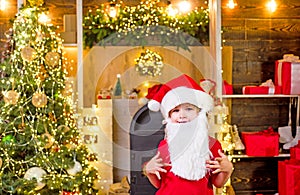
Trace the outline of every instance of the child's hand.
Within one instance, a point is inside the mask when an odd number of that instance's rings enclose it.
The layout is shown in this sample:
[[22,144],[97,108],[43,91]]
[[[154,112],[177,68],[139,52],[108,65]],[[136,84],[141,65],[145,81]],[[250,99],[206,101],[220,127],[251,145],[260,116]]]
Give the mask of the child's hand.
[[218,150],[220,157],[215,158],[215,160],[207,160],[206,165],[207,163],[206,167],[215,170],[211,173],[215,174],[220,172],[224,172],[231,173],[233,168],[233,166],[232,164],[224,153],[220,150]]
[[165,166],[169,166],[171,165],[167,163],[163,163],[163,159],[160,157],[160,153],[158,151],[157,154],[145,165],[144,170],[144,171],[146,175],[149,174],[155,174],[159,180],[161,179],[159,171],[160,172],[164,172],[164,173],[168,171],[161,167]]

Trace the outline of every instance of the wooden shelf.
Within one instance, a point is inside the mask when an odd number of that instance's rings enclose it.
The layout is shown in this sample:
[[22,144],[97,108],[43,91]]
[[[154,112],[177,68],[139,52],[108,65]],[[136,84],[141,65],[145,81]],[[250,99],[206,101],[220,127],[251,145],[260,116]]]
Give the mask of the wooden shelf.
[[239,155],[241,154],[231,155],[231,157],[235,159],[242,158],[282,158],[280,157],[286,158],[290,157],[290,154],[288,153],[284,154],[280,154],[277,156],[250,156],[243,154]]
[[294,97],[296,98],[300,96],[298,95],[285,95],[281,94],[267,95],[269,94],[256,95],[246,94],[248,95],[240,94],[235,94],[233,95],[222,95],[222,98],[249,98],[287,98]]

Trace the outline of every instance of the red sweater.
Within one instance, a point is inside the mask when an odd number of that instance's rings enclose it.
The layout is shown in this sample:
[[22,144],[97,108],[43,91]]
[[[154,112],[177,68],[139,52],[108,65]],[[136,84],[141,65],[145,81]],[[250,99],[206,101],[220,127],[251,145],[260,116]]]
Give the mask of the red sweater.
[[[207,173],[205,177],[199,180],[195,181],[187,180],[175,175],[170,171],[171,167],[164,167],[167,171],[167,173],[161,173],[161,181],[160,186],[156,194],[157,195],[214,195],[213,191],[212,178],[210,173]],[[165,163],[170,163],[170,157],[166,140],[162,140],[158,147],[159,152],[160,150],[160,155]],[[214,158],[219,157],[218,150],[221,149],[221,145],[219,141],[209,136],[209,144],[210,150]]]

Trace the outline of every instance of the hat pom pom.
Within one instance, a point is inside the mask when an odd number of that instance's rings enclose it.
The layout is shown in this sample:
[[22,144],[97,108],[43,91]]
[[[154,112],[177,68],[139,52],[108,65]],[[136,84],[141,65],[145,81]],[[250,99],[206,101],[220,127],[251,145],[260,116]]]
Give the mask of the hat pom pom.
[[160,110],[160,103],[155,100],[151,100],[148,102],[148,106],[149,110],[156,112]]

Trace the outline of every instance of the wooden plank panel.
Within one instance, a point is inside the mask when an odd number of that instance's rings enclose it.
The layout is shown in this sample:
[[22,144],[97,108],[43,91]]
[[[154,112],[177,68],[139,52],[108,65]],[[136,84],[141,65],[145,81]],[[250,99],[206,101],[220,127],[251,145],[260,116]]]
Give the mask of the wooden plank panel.
[[[279,19],[267,19],[259,18],[255,19],[251,18],[241,18],[239,19],[227,18],[222,20],[222,24],[224,32],[224,38],[228,39],[232,38],[236,40],[241,36],[235,37],[239,35],[245,34],[245,39],[256,39],[261,40],[280,39],[289,40],[289,39],[293,40],[295,38],[299,38],[300,28],[300,20],[298,19],[283,18]],[[235,36],[231,35],[233,32]],[[288,34],[290,36],[287,36],[287,32]]]
[[237,1],[238,5],[233,9],[230,9],[226,7],[227,1],[222,1],[222,15],[224,15],[228,16],[232,18],[299,18],[300,6],[300,1],[295,0],[291,0],[282,2],[277,1],[278,7],[277,5],[277,10],[273,13],[271,13],[267,10],[266,5],[266,1],[254,0],[250,0],[252,1]]
[[269,157],[260,157],[258,158],[237,158],[233,159],[235,168],[232,175],[232,180],[231,184],[232,184],[236,194],[241,195],[265,194],[275,194],[278,190],[278,181],[277,177],[278,173],[277,172],[278,168],[277,165],[279,160],[282,161],[287,158],[281,157],[275,157],[277,158]]
[[254,98],[256,99],[232,99],[232,107],[231,120],[232,124],[237,124],[237,125],[241,131],[259,131],[265,129],[271,125],[275,130],[280,126],[284,126],[288,124],[289,110],[289,98],[264,98],[260,99]]
[[[298,19],[292,19],[288,18],[290,19],[248,19],[246,20],[246,24],[247,38],[250,39],[278,39],[283,38],[286,40],[290,39],[299,38],[300,28],[300,20]],[[289,36],[285,36],[288,32]]]

